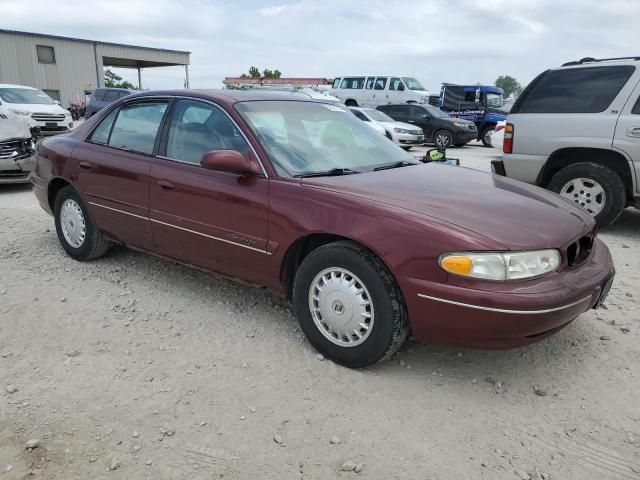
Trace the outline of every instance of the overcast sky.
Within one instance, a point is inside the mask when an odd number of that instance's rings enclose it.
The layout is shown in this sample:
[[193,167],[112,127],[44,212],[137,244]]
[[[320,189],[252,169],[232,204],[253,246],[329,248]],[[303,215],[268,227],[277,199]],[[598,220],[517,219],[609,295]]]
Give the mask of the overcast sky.
[[[185,0],[112,0],[104,2],[33,0],[29,1],[1,0],[2,28],[164,48],[191,51],[191,86],[195,88],[220,88],[224,76],[237,76],[253,65],[280,70],[284,76],[308,76],[331,77],[349,74],[402,74],[417,77],[429,90],[438,90],[441,82],[466,83],[493,83],[498,75],[507,74],[515,77],[524,85],[543,69],[586,56],[607,57],[640,54],[640,0],[428,0],[402,1],[366,0],[241,1]],[[143,70],[144,88],[183,87],[184,70],[180,67]],[[118,70],[120,74],[137,84],[136,71]]]

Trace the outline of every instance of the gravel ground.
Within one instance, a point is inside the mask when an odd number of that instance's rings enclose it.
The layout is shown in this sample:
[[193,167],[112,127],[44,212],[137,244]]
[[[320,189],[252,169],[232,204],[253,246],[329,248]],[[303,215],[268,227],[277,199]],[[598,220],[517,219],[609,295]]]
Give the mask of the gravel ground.
[[[0,187],[0,271],[0,479],[28,478],[217,479],[547,479],[640,479],[640,307],[640,211],[626,211],[616,225],[600,234],[612,251],[619,272],[605,309],[586,313],[554,337],[525,348],[497,352],[406,344],[394,359],[365,370],[349,370],[322,359],[304,340],[289,305],[263,291],[239,286],[219,278],[119,247],[98,262],[78,263],[66,256],[58,244],[51,217],[39,209],[29,187]],[[496,151],[475,145],[448,151],[464,165],[487,170]]]

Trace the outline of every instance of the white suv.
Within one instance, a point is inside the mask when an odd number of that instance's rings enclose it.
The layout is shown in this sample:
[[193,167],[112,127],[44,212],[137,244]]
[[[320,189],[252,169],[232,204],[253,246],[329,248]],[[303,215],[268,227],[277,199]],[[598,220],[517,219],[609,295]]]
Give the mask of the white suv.
[[550,189],[587,209],[595,218],[598,226],[606,226],[616,220],[626,206],[640,206],[640,57],[601,59],[586,58],[543,72],[529,84],[512,107],[505,129],[502,159],[492,162],[493,172]]
[[0,104],[10,110],[14,113],[27,119],[30,127],[38,126],[42,135],[53,135],[70,131],[73,127],[73,122],[70,113],[53,100],[45,93],[41,90],[27,86],[6,84],[0,84]]

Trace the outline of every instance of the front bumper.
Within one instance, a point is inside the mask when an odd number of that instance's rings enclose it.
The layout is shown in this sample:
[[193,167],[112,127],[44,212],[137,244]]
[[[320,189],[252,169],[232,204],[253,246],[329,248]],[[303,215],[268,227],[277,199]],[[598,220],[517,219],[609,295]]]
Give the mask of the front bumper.
[[600,240],[596,240],[590,257],[578,267],[566,269],[542,279],[512,283],[513,288],[506,290],[503,282],[488,283],[486,290],[464,288],[456,285],[437,283],[405,277],[398,278],[407,306],[414,337],[420,342],[497,349],[518,347],[540,340],[560,330],[582,313],[596,306],[603,290],[614,274],[613,262],[608,249]]
[[73,121],[64,122],[55,122],[57,123],[49,122],[37,122],[37,126],[41,129],[40,130],[41,135],[45,136],[49,136],[66,133],[70,132],[73,127]]
[[35,162],[35,154],[33,151],[15,158],[8,158],[0,159],[0,184],[8,184],[29,183],[29,177],[34,168]]
[[395,131],[392,135],[395,143],[402,146],[415,145],[420,145],[424,144],[424,135],[405,134],[395,133]]
[[472,130],[454,130],[453,133],[454,143],[468,143],[469,141],[476,140],[478,136],[478,132],[476,130],[470,131]]

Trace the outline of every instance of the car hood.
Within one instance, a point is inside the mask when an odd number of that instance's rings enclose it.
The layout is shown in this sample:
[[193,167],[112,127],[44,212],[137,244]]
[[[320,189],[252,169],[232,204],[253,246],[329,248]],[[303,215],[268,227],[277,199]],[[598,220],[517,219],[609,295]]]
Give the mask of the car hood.
[[19,116],[8,113],[0,110],[0,142],[8,140],[19,139],[27,139],[31,137],[31,133],[27,121]]
[[594,222],[590,215],[562,197],[537,187],[503,177],[467,168],[442,165],[432,163],[375,172],[333,177],[322,177],[305,179],[300,183],[304,186],[320,188],[417,213],[451,223],[489,239],[501,245],[503,249],[518,250],[558,248],[593,229]]
[[64,114],[67,112],[62,107],[56,104],[23,104],[7,103],[6,107],[10,109],[25,111],[32,113],[45,113],[60,114]]
[[394,122],[378,122],[386,128],[400,128],[412,130],[418,130],[422,131],[423,130],[419,127],[413,124],[396,121],[392,121]]

